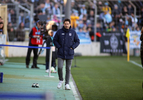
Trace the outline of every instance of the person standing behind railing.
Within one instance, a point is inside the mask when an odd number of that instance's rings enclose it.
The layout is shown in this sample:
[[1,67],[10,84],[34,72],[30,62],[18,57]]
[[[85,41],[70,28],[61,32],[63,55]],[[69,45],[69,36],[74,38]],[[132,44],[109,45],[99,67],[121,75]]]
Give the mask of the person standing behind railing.
[[[48,34],[46,41],[46,47],[51,47],[52,49],[52,62],[51,63],[53,68],[54,67],[56,70],[56,51],[53,41],[53,32],[54,31],[50,30],[49,29]],[[52,66],[49,66],[49,62],[50,50],[48,49],[46,49],[46,70],[47,74],[49,71],[49,67],[50,67]],[[56,72],[55,70],[54,72]]]
[[[38,43],[42,40],[40,40],[40,34],[39,36],[40,32],[40,29],[41,25],[39,19],[36,23],[36,26],[32,28],[32,29],[29,35],[29,46],[33,46],[38,47]],[[30,58],[32,50],[33,50],[34,56],[33,60],[33,64],[31,68],[35,68],[39,69],[39,67],[37,67],[38,52],[38,48],[28,48],[26,59],[26,68],[29,68]]]

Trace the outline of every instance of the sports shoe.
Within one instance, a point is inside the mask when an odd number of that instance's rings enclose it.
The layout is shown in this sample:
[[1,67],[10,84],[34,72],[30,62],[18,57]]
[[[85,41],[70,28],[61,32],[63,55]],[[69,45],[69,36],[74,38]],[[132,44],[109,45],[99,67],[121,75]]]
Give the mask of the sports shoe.
[[57,88],[60,89],[62,87],[63,81],[59,81]]
[[36,69],[41,69],[39,67],[35,66]]
[[39,67],[35,66],[32,65],[31,68],[41,69]]
[[55,70],[51,73],[57,73],[57,71]]
[[31,68],[35,68],[32,64]]
[[46,73],[49,73],[49,69],[48,70],[47,68]]
[[66,84],[65,86],[65,90],[70,90],[71,89],[69,85],[70,84]]
[[37,85],[34,83],[33,82],[32,87],[35,87]]
[[36,88],[39,88],[39,84],[37,83],[35,84]]

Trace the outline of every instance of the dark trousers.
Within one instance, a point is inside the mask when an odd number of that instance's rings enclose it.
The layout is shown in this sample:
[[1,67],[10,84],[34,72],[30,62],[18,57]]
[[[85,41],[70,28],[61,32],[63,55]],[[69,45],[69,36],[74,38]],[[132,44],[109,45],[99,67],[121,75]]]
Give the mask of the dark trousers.
[[[55,61],[52,61],[51,66],[55,68],[56,70],[56,65]],[[49,69],[49,62],[46,62],[46,70]]]
[[33,67],[36,67],[37,65],[38,53],[37,55],[38,51],[38,48],[28,48],[28,50],[26,58],[26,65],[29,65],[30,61],[30,58],[32,50],[33,50],[34,55],[33,60]]

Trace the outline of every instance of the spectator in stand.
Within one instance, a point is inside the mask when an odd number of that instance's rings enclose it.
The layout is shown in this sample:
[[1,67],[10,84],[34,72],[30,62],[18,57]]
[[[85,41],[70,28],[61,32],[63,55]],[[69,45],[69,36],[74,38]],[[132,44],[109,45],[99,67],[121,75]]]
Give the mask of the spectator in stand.
[[39,4],[40,2],[40,0],[27,0],[29,3],[33,3],[35,9]]
[[132,12],[131,14],[132,26],[133,27],[137,26],[137,25],[138,20],[136,16],[134,19],[134,13]]
[[21,22],[25,23],[25,21],[24,12],[22,11],[20,11],[19,21],[19,25]]
[[56,3],[52,10],[53,11],[53,15],[60,15],[60,9],[57,7],[59,6],[58,3]]
[[121,31],[123,24],[124,26],[124,21],[121,15],[122,14],[119,15],[118,24],[116,22],[115,26],[117,30]]
[[86,11],[85,5],[82,5],[81,9],[80,10],[80,14],[85,15],[87,14],[87,9]]
[[91,25],[94,26],[94,18],[95,20],[94,16],[94,12],[95,11],[91,10],[89,16],[88,14],[87,19],[91,21]]
[[25,39],[25,34],[24,27],[24,23],[22,21],[19,25],[19,26],[16,31],[16,35],[17,41],[24,41]]
[[16,14],[14,10],[12,8],[10,11],[11,21],[13,25],[16,25]]
[[45,4],[46,14],[47,15],[51,15],[52,13],[52,9],[51,11],[52,7],[50,1],[51,0],[46,0]]
[[116,30],[115,26],[114,28],[113,26],[112,31],[115,32]]
[[46,0],[45,4],[45,8],[51,8],[50,0]]
[[51,21],[51,18],[48,14],[47,19],[46,21],[47,23]]
[[46,11],[45,4],[43,1],[40,5],[40,9],[41,9],[43,14],[45,15]]
[[104,13],[105,16],[108,12],[111,16],[111,8],[109,7],[107,2],[106,1],[104,8],[103,6],[102,10]]
[[83,21],[81,20],[79,20],[78,28],[80,29],[81,27],[81,30],[84,26]]
[[13,27],[9,27],[8,32],[8,37],[9,41],[14,41],[15,39],[15,32]]
[[9,31],[12,26],[12,23],[10,22],[8,22],[7,30],[8,29]]
[[130,28],[128,29],[132,30],[132,21],[131,17],[127,16],[126,15],[125,22],[125,28]]
[[111,8],[109,7],[107,2],[106,1],[104,8],[103,6],[102,10],[104,13],[105,14],[101,16],[104,18],[104,23],[110,23],[112,20],[111,12]]
[[110,14],[106,14],[104,17],[104,23],[110,24],[108,23],[112,22],[112,16]]
[[93,27],[90,20],[86,21],[89,22],[87,24],[87,28],[91,28],[92,31],[94,31],[94,27],[93,29],[94,25]]
[[135,12],[134,11],[130,3],[128,6],[128,14],[131,15],[131,13]]
[[43,13],[41,9],[38,9],[37,13],[39,14],[37,15],[43,15]]
[[71,28],[75,29],[77,27],[77,23],[76,22],[79,18],[77,15],[76,17],[74,13],[72,13],[70,17],[71,19]]
[[72,12],[76,15],[74,16],[79,16],[78,10],[72,10]]
[[128,10],[126,6],[124,6],[122,10],[122,15],[125,16],[128,14]]
[[101,24],[98,22],[96,25],[97,32],[99,32],[103,31]]
[[9,41],[14,41],[15,39],[15,31],[13,27],[11,22],[8,22],[7,28],[8,36]]
[[83,32],[83,29],[81,28],[79,28],[79,32]]
[[60,20],[58,19],[56,15],[53,15],[53,21],[55,21],[58,26],[60,24]]
[[30,16],[28,14],[25,19],[24,26],[25,28],[29,28],[30,26]]
[[87,33],[87,29],[86,25],[84,25],[83,30],[83,32]]
[[90,38],[93,43],[94,40],[94,34],[93,30],[89,27],[88,26],[88,30]]
[[107,28],[107,32],[112,31],[113,27],[114,28],[115,23],[116,22],[112,21]]
[[141,31],[139,27],[138,28],[137,26],[135,31],[140,32]]
[[11,14],[9,9],[7,14],[8,16],[8,22],[11,22]]
[[80,9],[76,4],[74,0],[71,0],[71,6],[72,10],[78,12],[78,9]]
[[84,25],[87,25],[87,16],[85,15],[84,14],[82,20]]
[[113,21],[115,22],[115,26],[118,26],[118,24],[121,13],[118,7],[119,6],[115,4],[114,7],[113,11],[112,12]]
[[90,3],[87,3],[88,7],[87,5],[87,14],[89,14],[92,9],[94,12],[95,8],[93,3],[88,4]]
[[[98,4],[97,8],[98,6],[97,10],[98,8],[98,10],[97,14],[100,15],[102,11],[103,6],[101,1],[99,1]],[[93,10],[94,10],[94,9],[93,8]]]

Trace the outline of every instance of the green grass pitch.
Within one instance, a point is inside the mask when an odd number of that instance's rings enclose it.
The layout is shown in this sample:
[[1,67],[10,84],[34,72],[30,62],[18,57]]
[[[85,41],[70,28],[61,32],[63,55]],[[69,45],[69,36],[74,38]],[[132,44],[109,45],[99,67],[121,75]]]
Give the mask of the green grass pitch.
[[[83,99],[84,100],[143,100],[143,91],[142,87],[143,77],[143,69],[135,65],[130,62],[127,62],[127,60],[125,56],[109,56],[107,57],[77,57],[76,59],[76,63],[77,67],[72,67],[71,72],[79,91]],[[25,58],[23,57],[15,57],[11,58],[7,58],[9,59],[9,62],[20,62],[25,63]],[[136,62],[136,63],[140,64],[140,58],[138,57],[131,57],[131,60]],[[45,59],[44,57],[40,57],[39,59],[38,57],[38,63],[45,63]],[[74,64],[74,59],[73,61],[73,66]]]

